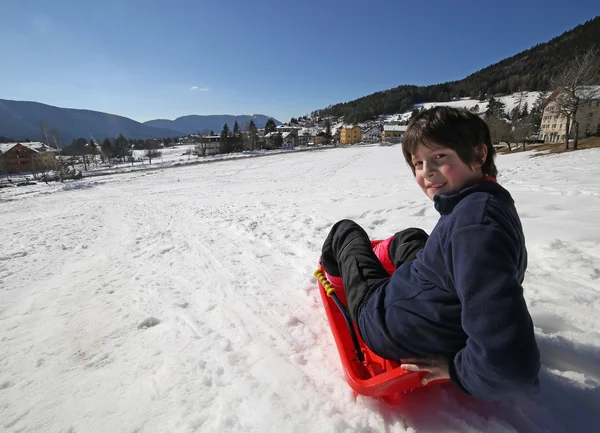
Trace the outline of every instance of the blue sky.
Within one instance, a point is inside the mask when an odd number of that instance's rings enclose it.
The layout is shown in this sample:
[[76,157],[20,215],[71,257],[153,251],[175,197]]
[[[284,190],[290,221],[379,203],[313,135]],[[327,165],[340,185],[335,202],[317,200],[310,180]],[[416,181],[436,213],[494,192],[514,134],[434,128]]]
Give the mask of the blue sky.
[[0,0],[0,98],[36,101],[64,107],[83,108],[119,114],[141,121],[162,118],[172,119],[186,114],[267,114],[283,121],[335,103],[347,101],[402,84],[426,85],[463,78],[473,72],[554,37],[600,14],[600,2],[583,0],[557,1],[416,1],[302,0],[273,2],[266,0],[104,0],[97,2],[66,0]]

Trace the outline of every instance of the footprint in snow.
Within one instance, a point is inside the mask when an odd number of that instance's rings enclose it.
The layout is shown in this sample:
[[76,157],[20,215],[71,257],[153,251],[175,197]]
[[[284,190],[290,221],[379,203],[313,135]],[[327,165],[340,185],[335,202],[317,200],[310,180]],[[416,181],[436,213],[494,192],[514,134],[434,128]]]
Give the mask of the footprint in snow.
[[412,216],[416,216],[420,217],[424,216],[427,208],[425,207],[423,207],[417,212],[411,215]]
[[144,329],[156,326],[160,323],[160,320],[154,317],[148,317],[138,324],[137,328],[140,329]]

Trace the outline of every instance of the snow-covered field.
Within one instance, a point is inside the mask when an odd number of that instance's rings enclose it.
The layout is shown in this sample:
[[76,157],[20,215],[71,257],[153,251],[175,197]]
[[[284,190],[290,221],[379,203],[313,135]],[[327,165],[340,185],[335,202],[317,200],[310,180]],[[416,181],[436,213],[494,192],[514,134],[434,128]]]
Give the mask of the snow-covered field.
[[[163,168],[190,164],[209,163],[230,159],[238,159],[257,156],[264,156],[282,153],[315,150],[314,147],[299,146],[292,149],[284,148],[283,149],[246,151],[227,154],[216,154],[199,157],[193,153],[196,146],[193,144],[182,144],[174,146],[159,149],[161,156],[152,159],[151,163],[146,156],[147,151],[143,150],[133,150],[132,155],[135,159],[133,165],[129,162],[119,162],[113,163],[110,167],[105,164],[90,163],[88,170],[84,170],[83,164],[79,164],[77,169],[82,171],[84,177],[89,177],[102,175]],[[96,156],[96,162],[100,162],[100,157]]]
[[495,403],[477,402],[452,388],[431,388],[408,395],[403,406],[391,407],[380,401],[354,395],[346,383],[312,273],[328,228],[340,218],[351,218],[362,224],[375,239],[407,226],[420,226],[430,232],[438,217],[430,202],[419,190],[403,160],[400,147],[371,146],[278,155],[84,179],[78,182],[0,189],[0,431],[12,432],[413,432],[593,432],[600,426],[600,180],[598,148],[555,156],[529,158],[531,153],[499,156],[500,182],[513,193],[524,224],[530,260],[524,288],[542,354],[541,391],[535,398]]

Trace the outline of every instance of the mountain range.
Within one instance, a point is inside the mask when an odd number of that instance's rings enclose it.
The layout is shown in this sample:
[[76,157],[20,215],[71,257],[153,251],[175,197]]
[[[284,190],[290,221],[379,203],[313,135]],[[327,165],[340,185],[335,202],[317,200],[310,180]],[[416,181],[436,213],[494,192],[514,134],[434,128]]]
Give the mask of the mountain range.
[[[62,138],[64,145],[69,145],[73,139],[81,137],[101,141],[106,137],[112,138],[122,134],[128,138],[144,139],[162,137],[173,137],[193,133],[214,130],[218,135],[226,122],[231,130],[236,119],[241,129],[252,119],[258,128],[262,128],[269,117],[264,115],[242,115],[238,116],[228,115],[203,116],[197,115],[181,117],[175,120],[154,120],[141,123],[126,117],[90,110],[66,108],[62,108],[36,102],[7,100],[0,99],[0,136],[14,140],[25,140],[42,141],[42,136],[38,122],[43,121],[51,129],[57,130]],[[276,124],[282,123],[274,119]]]
[[[346,123],[358,123],[381,115],[399,113],[412,109],[415,104],[434,101],[445,102],[455,99],[469,97],[481,100],[492,95],[512,93],[519,91],[549,91],[552,79],[572,58],[599,44],[600,38],[600,15],[547,42],[533,47],[474,73],[461,80],[426,86],[402,85],[395,88],[378,92],[349,102],[336,104],[314,112],[312,116],[330,116],[343,117]],[[207,116],[193,115],[181,117],[174,120],[157,119],[143,123],[121,116],[88,110],[61,108],[35,102],[0,100],[0,137],[9,137],[16,140],[42,140],[38,123],[42,121],[59,132],[65,144],[70,144],[72,139],[80,137],[102,140],[106,137],[115,137],[122,134],[129,138],[145,139],[159,137],[171,137],[194,133],[202,133],[212,130],[218,134],[226,122],[231,130],[236,120],[242,130],[252,118],[258,128],[262,128],[269,117],[264,115],[213,115]]]
[[[260,114],[255,115],[192,115],[180,117],[174,120],[170,120],[160,119],[144,122],[144,124],[152,127],[174,130],[182,134],[188,134],[208,132],[212,130],[219,134],[226,122],[230,130],[233,129],[234,122],[237,122],[241,129],[246,129],[247,125],[252,119],[258,128],[263,128],[270,117]],[[278,126],[282,123],[277,120],[273,119]]]

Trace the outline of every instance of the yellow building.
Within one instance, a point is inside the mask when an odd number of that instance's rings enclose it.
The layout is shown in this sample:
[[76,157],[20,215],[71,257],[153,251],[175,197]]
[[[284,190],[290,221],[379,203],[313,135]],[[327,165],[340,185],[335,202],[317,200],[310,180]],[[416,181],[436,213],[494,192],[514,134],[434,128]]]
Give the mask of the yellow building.
[[[540,127],[539,138],[547,142],[560,142],[565,141],[567,124],[566,117],[559,113],[556,102],[557,92],[555,91],[547,100],[543,113]],[[591,135],[600,135],[600,98],[598,98],[579,106],[577,112],[576,119],[579,124],[579,138]],[[573,119],[571,119],[570,126],[570,138],[574,138],[575,133]]]
[[340,144],[353,144],[357,143],[361,141],[361,128],[357,125],[343,125],[340,130]]

